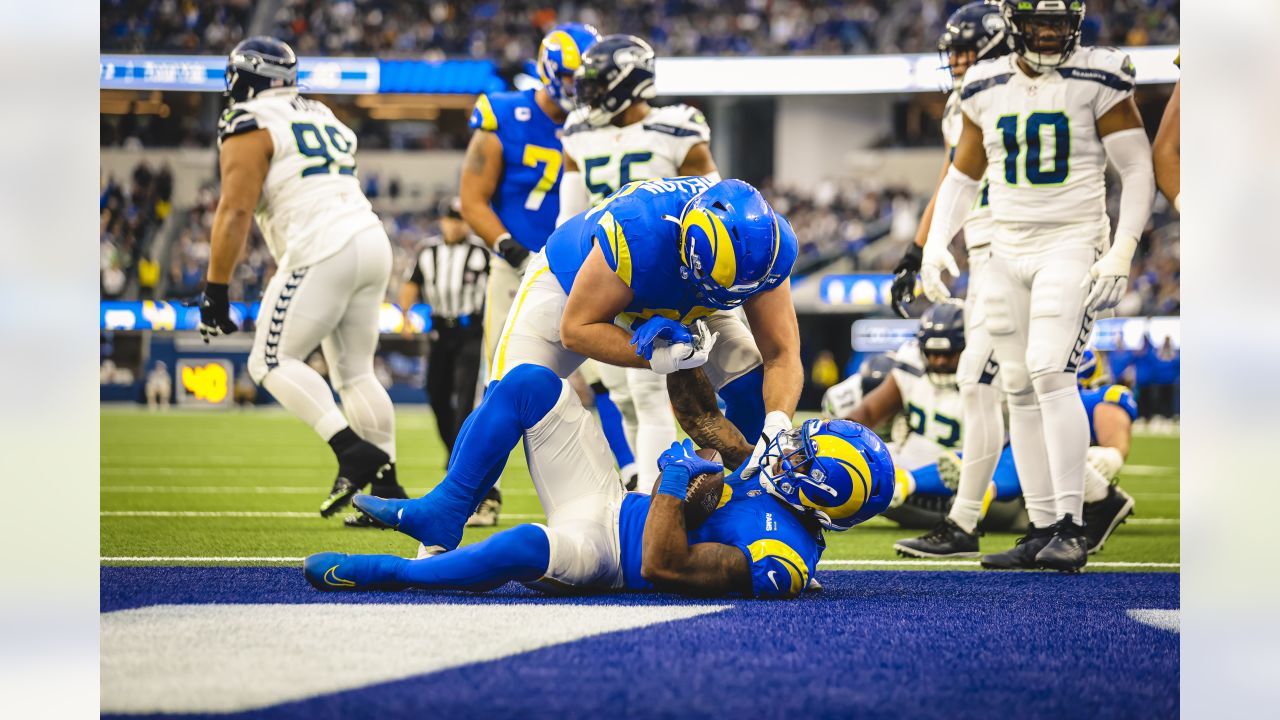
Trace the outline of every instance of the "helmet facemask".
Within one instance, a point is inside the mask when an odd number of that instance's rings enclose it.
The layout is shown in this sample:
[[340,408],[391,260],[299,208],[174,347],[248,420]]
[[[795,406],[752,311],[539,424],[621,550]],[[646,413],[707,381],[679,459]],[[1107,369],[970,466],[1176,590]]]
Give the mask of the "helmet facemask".
[[944,351],[931,351],[926,348],[922,348],[925,360],[926,373],[931,383],[940,388],[958,388],[957,373],[960,356],[960,352]]
[[1084,13],[1084,3],[1079,0],[1022,0],[1016,3],[1006,0],[1003,11],[1016,52],[1035,72],[1040,73],[1057,68],[1067,61],[1078,45]]
[[846,529],[834,525],[826,513],[800,503],[799,495],[802,488],[811,488],[816,491],[832,492],[826,484],[810,475],[813,469],[814,457],[811,453],[810,435],[821,428],[821,421],[815,419],[804,422],[801,426],[780,433],[770,442],[761,458],[760,483],[766,491],[790,505],[803,515],[814,518],[826,528],[839,530]]

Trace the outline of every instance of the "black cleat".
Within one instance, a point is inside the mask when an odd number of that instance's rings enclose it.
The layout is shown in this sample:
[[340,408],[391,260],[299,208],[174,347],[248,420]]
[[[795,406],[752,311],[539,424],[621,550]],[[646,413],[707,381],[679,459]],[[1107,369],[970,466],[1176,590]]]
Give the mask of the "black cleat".
[[394,479],[394,465],[387,454],[376,446],[354,437],[338,454],[339,470],[330,493],[319,509],[321,517],[330,517],[348,504],[353,496],[372,483],[377,483],[388,471]]
[[[366,513],[357,508],[357,512],[344,518],[343,523],[345,527],[360,529],[364,528],[387,529],[389,528]],[[378,497],[390,499],[408,499],[407,492],[397,484],[387,485],[375,481],[370,490],[370,494]],[[379,480],[386,480],[386,473]]]
[[1083,511],[1084,529],[1089,555],[1100,551],[1109,537],[1119,525],[1124,523],[1127,517],[1133,513],[1135,500],[1119,487],[1112,484],[1106,497],[1098,502],[1085,503]]
[[1044,569],[1057,570],[1064,573],[1077,573],[1087,564],[1087,541],[1083,527],[1075,523],[1070,513],[1054,525],[1054,536],[1035,557],[1037,564]]
[[360,492],[361,487],[341,475],[335,481],[329,495],[322,503],[320,507],[320,517],[328,518],[347,505],[356,494]]
[[1036,556],[1049,542],[1053,538],[1055,527],[1039,528],[1029,522],[1027,533],[1016,541],[1015,546],[1009,550],[1002,553],[983,555],[980,560],[981,567],[988,569],[1036,569],[1040,567],[1036,561]]
[[498,524],[502,503],[500,491],[496,487],[490,489],[473,514],[466,522],[465,527],[493,527]]
[[956,557],[976,557],[979,553],[978,534],[966,532],[947,517],[931,531],[921,537],[900,540],[894,544],[894,548],[900,555],[921,558]]

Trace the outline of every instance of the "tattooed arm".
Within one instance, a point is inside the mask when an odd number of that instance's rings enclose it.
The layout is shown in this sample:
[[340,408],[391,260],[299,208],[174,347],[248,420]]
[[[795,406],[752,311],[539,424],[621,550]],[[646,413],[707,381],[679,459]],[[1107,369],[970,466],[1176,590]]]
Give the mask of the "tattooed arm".
[[497,188],[503,172],[502,144],[496,133],[477,129],[473,134],[466,151],[460,181],[460,196],[463,218],[475,233],[481,237],[490,248],[494,248],[502,236],[507,235],[508,231],[491,206],[490,201]]
[[753,446],[742,434],[720,411],[717,404],[715,390],[701,368],[681,371],[666,375],[669,395],[678,421],[681,427],[699,447],[713,448],[721,453],[726,468],[738,468],[749,458],[753,451]]

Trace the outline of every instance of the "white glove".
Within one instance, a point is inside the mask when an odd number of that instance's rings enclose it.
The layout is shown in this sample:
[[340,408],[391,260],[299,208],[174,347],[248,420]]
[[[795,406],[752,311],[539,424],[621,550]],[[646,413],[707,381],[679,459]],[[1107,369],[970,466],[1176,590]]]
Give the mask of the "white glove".
[[1087,464],[1096,471],[1108,482],[1116,477],[1123,466],[1125,460],[1116,448],[1099,446],[1093,446],[1088,449],[1087,456]]
[[760,470],[761,461],[767,447],[779,433],[792,429],[793,425],[792,420],[786,413],[777,410],[769,412],[766,416],[763,430],[751,456],[740,474],[743,479],[748,479],[756,475]]
[[1118,304],[1127,288],[1130,268],[1138,242],[1136,238],[1117,236],[1113,242],[1111,248],[1091,267],[1089,276],[1081,284],[1082,289],[1092,284],[1092,288],[1086,301],[1086,307],[1096,312],[1114,307]]
[[650,368],[659,375],[666,375],[676,371],[700,367],[708,361],[710,353],[718,337],[718,333],[711,332],[705,322],[699,321],[692,327],[694,343],[681,343],[663,344],[655,342],[650,363]]
[[947,246],[932,242],[924,246],[920,276],[925,294],[931,302],[941,302],[951,297],[951,293],[942,279],[941,272],[946,269],[953,277],[959,277],[959,271],[957,263]]

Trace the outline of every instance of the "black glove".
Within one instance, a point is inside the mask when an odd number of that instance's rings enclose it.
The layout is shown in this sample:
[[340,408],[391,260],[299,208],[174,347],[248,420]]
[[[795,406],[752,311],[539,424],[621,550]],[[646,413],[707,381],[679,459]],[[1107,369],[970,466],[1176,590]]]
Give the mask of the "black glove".
[[894,309],[902,318],[910,318],[906,306],[915,296],[915,285],[916,275],[921,268],[923,249],[911,241],[902,259],[894,270],[895,275],[891,287],[891,303]]
[[208,283],[199,303],[201,319],[198,328],[205,342],[208,343],[211,336],[230,334],[238,330],[236,323],[230,318],[230,307],[228,297],[228,285],[219,283]]
[[513,268],[520,270],[530,255],[530,251],[513,239],[509,233],[506,233],[497,240],[496,247],[497,254],[507,262]]

